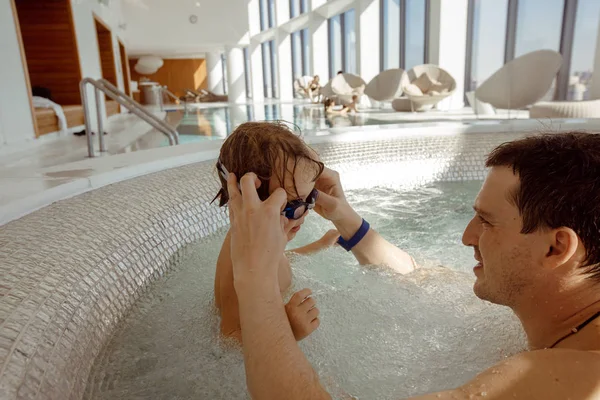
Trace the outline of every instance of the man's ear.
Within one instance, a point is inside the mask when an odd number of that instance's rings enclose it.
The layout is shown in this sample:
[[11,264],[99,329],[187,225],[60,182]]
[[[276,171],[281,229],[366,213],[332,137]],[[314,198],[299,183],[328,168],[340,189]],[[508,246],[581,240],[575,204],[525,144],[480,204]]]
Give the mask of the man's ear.
[[546,262],[550,268],[555,268],[565,264],[575,256],[577,256],[578,250],[582,249],[579,237],[577,235],[571,228],[561,227],[562,228],[553,229],[548,232],[546,237],[548,249],[546,255]]

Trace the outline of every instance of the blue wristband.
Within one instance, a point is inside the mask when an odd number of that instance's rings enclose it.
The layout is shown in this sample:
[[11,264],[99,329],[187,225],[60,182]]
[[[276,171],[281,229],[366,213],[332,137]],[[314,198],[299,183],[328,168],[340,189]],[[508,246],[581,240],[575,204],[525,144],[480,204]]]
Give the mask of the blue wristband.
[[363,219],[361,226],[358,230],[354,235],[354,236],[347,241],[340,236],[338,239],[337,243],[347,251],[351,251],[364,237],[370,229],[370,225],[367,221]]

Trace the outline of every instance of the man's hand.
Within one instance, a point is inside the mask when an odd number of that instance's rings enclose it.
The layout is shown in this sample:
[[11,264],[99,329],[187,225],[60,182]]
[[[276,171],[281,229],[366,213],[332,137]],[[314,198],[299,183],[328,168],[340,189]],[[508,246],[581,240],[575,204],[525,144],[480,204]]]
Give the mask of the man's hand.
[[231,255],[233,267],[234,283],[237,291],[239,285],[268,285],[276,287],[278,291],[278,266],[287,242],[287,232],[288,220],[280,214],[287,201],[287,193],[282,189],[277,189],[264,203],[259,199],[256,188],[260,187],[260,180],[252,173],[248,173],[240,181],[241,194],[237,184],[237,180],[234,174],[229,174],[228,181],[229,205],[231,228]]
[[340,180],[339,173],[326,167],[323,172],[316,182],[315,187],[319,192],[314,210],[324,218],[332,221],[343,238],[349,240],[358,230],[362,223],[362,219],[352,208],[347,201]]
[[309,297],[313,292],[309,289],[304,289],[295,293],[290,300],[285,306],[286,313],[296,340],[299,341],[305,338],[318,328],[320,322],[318,318],[319,314],[319,310],[316,306],[316,302],[313,297]]

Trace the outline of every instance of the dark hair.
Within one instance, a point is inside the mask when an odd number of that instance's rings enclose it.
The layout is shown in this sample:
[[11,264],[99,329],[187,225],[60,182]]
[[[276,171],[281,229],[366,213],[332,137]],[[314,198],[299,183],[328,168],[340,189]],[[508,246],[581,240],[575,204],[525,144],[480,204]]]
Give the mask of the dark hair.
[[502,144],[492,151],[486,162],[486,167],[503,166],[512,167],[513,171],[519,178],[519,184],[512,194],[512,198],[522,217],[522,234],[531,233],[539,229],[551,229],[566,227],[573,229],[583,243],[586,253],[584,272],[600,282],[600,135],[581,132],[565,133],[540,135]]
[[[231,135],[226,139],[221,148],[219,160],[229,172],[234,173],[238,179],[250,172],[254,172],[262,182],[258,191],[259,197],[263,201],[269,197],[269,184],[273,173],[283,188],[287,172],[291,174],[295,192],[294,195],[298,195],[295,178],[296,169],[300,160],[307,161],[314,170],[314,181],[320,176],[324,169],[324,164],[318,160],[316,152],[306,145],[300,137],[290,130],[288,126],[281,122],[249,122],[239,125]],[[219,174],[221,188],[213,200],[219,199],[219,206],[224,206],[229,200],[226,180]],[[292,168],[288,165],[290,160],[294,162]]]
[[337,73],[337,75],[343,74],[343,71],[341,70],[340,69]]

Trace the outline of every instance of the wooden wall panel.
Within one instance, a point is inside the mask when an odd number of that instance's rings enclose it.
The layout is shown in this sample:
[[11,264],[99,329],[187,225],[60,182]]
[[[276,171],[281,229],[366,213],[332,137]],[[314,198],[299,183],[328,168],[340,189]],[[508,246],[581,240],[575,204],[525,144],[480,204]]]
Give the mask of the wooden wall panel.
[[127,53],[125,47],[121,41],[119,41],[119,47],[121,63],[121,68],[123,76],[124,88],[125,93],[131,96],[130,83],[131,78]]
[[130,59],[131,80],[138,81],[143,76],[148,78],[152,81],[168,86],[169,90],[178,96],[183,96],[185,93],[185,89],[189,89],[198,90],[207,88],[207,75],[205,59],[165,59],[164,64],[154,75],[140,75],[134,69],[137,59]]
[[118,87],[117,74],[115,63],[114,51],[111,32],[98,18],[94,17],[96,29],[101,63],[102,77],[114,85]]
[[38,0],[15,0],[16,7],[31,85],[44,87],[50,89],[54,102],[63,105],[81,104],[79,88],[79,83],[82,78],[70,3],[69,0],[59,0],[45,1],[42,6]]

